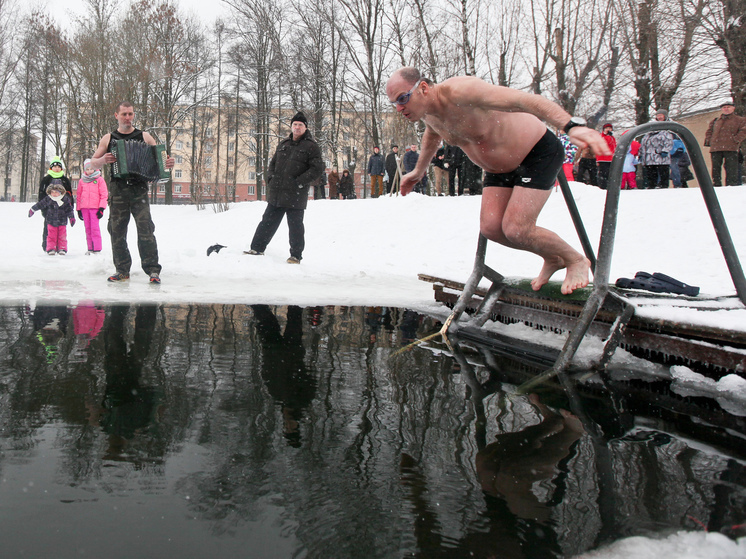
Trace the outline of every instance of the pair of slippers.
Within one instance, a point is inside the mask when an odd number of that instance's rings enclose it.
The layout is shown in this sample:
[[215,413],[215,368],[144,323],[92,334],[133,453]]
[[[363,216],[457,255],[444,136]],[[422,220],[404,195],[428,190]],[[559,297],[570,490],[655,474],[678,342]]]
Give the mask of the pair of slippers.
[[693,297],[699,294],[700,288],[695,286],[691,286],[664,274],[658,272],[651,274],[639,271],[633,279],[625,278],[619,278],[616,282],[616,287],[628,289],[638,289],[645,290],[657,293],[674,293]]

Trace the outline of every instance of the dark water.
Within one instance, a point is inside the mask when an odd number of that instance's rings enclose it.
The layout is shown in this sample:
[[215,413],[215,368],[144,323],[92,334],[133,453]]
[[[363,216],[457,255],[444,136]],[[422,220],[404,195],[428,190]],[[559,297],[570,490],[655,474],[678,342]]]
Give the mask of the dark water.
[[0,544],[3,557],[521,557],[534,558],[570,556],[624,536],[706,528],[735,536],[746,518],[745,423],[708,401],[678,398],[658,386],[608,382],[568,391],[555,387],[517,397],[512,388],[532,372],[475,351],[451,354],[444,345],[414,349],[392,358],[396,349],[439,328],[435,320],[401,309],[337,307],[303,308],[232,305],[194,306],[94,306],[41,302],[34,307],[0,307]]

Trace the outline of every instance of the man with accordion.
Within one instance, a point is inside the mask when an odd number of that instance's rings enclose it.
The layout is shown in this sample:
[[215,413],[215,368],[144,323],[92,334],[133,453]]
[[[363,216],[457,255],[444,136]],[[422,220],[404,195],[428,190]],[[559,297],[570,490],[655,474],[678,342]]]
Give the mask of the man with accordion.
[[121,282],[129,280],[132,261],[127,242],[127,232],[130,216],[134,217],[138,235],[138,249],[143,269],[153,284],[160,284],[161,267],[158,260],[157,243],[154,234],[155,227],[151,217],[148,192],[149,183],[169,176],[168,171],[174,167],[174,159],[166,155],[162,146],[158,146],[151,135],[133,127],[135,117],[133,105],[125,101],[118,105],[114,115],[118,123],[117,129],[103,136],[91,160],[93,168],[101,168],[106,164],[111,164],[111,179],[109,185],[109,204],[110,212],[108,228],[111,238],[113,258],[116,272],[107,279],[111,282]]

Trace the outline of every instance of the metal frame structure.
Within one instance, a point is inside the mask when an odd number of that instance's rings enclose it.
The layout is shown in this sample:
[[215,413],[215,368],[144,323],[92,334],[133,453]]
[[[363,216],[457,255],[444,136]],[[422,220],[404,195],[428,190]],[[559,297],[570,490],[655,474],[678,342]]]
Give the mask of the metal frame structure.
[[[592,291],[577,321],[552,368],[530,382],[530,386],[563,372],[568,368],[592,322],[608,297],[613,299],[612,306],[619,310],[618,319],[613,324],[602,353],[594,367],[602,370],[616,350],[625,328],[634,314],[635,308],[620,291],[609,289],[609,279],[616,229],[624,160],[633,138],[655,131],[668,130],[679,136],[686,146],[712,223],[739,299],[746,306],[746,279],[718,200],[700,148],[692,132],[682,125],[671,121],[647,123],[633,128],[620,138],[611,163],[603,220],[597,258],[594,253],[568,183],[562,171],[558,175],[560,186],[586,257],[590,260],[594,278]],[[458,329],[457,321],[471,300],[482,278],[491,280],[492,284],[469,325],[483,326],[504,286],[503,276],[485,264],[487,239],[480,234],[477,247],[474,268],[450,316],[441,330],[442,335],[455,334]],[[525,389],[531,388],[527,382]]]

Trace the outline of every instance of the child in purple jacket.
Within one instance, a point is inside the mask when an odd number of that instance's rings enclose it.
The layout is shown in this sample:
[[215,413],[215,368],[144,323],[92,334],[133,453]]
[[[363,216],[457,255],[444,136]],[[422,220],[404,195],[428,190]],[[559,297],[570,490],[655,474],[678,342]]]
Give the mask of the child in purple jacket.
[[60,254],[64,256],[67,252],[67,219],[73,227],[75,223],[75,219],[71,200],[62,184],[53,180],[46,190],[48,196],[35,204],[29,211],[28,216],[32,217],[35,211],[42,210],[46,211],[46,219],[48,232],[46,249],[48,255]]

